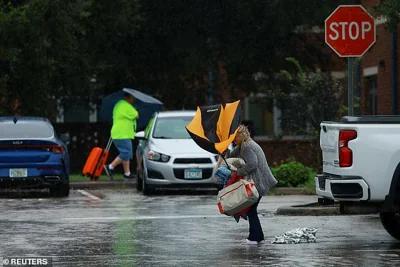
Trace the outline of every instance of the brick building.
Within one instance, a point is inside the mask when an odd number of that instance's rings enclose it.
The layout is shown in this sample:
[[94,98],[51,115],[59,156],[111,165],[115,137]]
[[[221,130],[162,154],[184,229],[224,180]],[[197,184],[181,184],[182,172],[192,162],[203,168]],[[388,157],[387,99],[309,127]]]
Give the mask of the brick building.
[[[398,103],[400,99],[398,78],[400,75],[400,64],[398,59],[400,54],[400,41],[397,34],[389,32],[386,26],[386,20],[383,18],[376,18],[376,42],[363,56],[357,69],[358,75],[358,79],[354,82],[359,85],[355,87],[355,94],[360,97],[360,115],[398,115],[400,110]],[[367,9],[379,4],[379,0],[365,0],[361,2]],[[400,32],[400,23],[397,27],[397,32]]]

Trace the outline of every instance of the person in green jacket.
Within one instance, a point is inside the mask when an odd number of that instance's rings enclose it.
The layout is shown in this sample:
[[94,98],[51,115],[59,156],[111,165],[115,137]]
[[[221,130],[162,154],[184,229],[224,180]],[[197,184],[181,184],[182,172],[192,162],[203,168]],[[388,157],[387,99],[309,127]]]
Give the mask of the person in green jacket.
[[131,94],[125,93],[123,100],[118,101],[113,110],[113,125],[111,131],[111,137],[115,146],[118,150],[119,154],[107,167],[109,173],[111,176],[111,171],[115,169],[118,165],[122,163],[124,171],[124,178],[129,179],[134,178],[130,171],[130,160],[133,159],[133,154],[132,141],[135,136],[137,119],[139,118],[139,113],[133,106],[135,99]]

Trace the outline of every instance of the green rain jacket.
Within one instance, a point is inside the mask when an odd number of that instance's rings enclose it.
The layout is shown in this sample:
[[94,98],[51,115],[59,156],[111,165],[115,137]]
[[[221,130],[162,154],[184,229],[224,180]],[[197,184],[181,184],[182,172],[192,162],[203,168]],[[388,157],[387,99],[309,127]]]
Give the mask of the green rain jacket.
[[113,113],[113,125],[111,131],[111,139],[134,139],[136,130],[136,121],[139,114],[137,110],[128,102],[125,100],[121,100],[114,106]]

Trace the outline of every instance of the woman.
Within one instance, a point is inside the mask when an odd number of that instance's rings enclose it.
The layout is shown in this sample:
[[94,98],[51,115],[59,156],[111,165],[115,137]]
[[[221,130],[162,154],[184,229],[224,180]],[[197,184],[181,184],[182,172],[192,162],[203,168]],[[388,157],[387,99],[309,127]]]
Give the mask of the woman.
[[[251,206],[247,214],[249,223],[249,236],[244,242],[250,245],[256,245],[265,239],[257,211],[258,204],[262,197],[273,187],[277,184],[277,181],[273,175],[268,165],[268,162],[262,149],[250,136],[249,131],[245,125],[240,125],[237,133],[233,142],[237,145],[233,151],[229,153],[228,157],[237,157],[241,158],[245,161],[245,165],[242,167],[237,169],[236,174],[240,176],[252,175],[255,184],[260,196],[257,202]],[[232,173],[234,176],[235,172]]]

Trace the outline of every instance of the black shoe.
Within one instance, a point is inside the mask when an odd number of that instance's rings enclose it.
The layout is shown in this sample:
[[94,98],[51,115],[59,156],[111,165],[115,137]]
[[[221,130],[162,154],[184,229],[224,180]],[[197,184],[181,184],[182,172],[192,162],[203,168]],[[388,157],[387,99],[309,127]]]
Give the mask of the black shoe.
[[136,177],[132,174],[131,174],[128,176],[124,174],[124,176],[123,174],[124,179],[130,179],[130,180],[135,178]]

